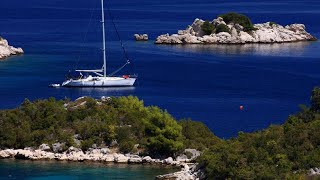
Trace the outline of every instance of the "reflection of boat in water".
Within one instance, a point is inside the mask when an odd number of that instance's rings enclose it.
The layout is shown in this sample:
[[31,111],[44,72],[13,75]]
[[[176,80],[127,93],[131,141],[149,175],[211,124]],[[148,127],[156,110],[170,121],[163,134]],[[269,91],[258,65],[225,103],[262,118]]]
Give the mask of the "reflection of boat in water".
[[50,84],[49,87],[57,88],[62,86],[59,84]]
[[[125,64],[117,70],[107,76],[106,50],[106,40],[105,31],[104,4],[104,0],[101,0],[102,14],[102,18],[103,42],[103,65],[101,69],[95,70],[75,70],[81,74],[78,78],[70,78],[63,82],[61,86],[66,87],[122,87],[133,86],[138,76],[134,75],[113,76],[120,71],[125,67],[130,64],[130,61],[127,57],[127,60]],[[82,75],[82,73],[89,73],[92,75],[84,76]],[[125,49],[123,48],[122,41],[121,43],[121,44],[125,54]],[[51,86],[54,87],[56,86]]]

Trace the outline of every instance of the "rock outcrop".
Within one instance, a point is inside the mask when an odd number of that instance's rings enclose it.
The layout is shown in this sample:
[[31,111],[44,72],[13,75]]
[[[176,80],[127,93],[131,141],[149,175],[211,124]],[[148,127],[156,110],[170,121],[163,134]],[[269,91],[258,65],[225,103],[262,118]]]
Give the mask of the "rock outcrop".
[[7,40],[2,38],[1,36],[0,39],[0,60],[6,58],[10,56],[15,55],[23,54],[25,52],[21,49],[23,48],[16,48],[12,46],[9,45]]
[[[85,152],[78,148],[70,146],[65,152],[59,152],[64,143],[56,143],[51,145],[52,149],[48,144],[41,144],[38,149],[29,148],[21,149],[10,149],[0,150],[0,159],[11,158],[29,160],[46,160],[69,161],[78,162],[89,161],[109,163],[118,163],[141,164],[148,164],[165,166],[180,167],[181,171],[170,174],[164,175],[159,175],[156,179],[171,179],[183,180],[204,179],[204,175],[202,170],[198,169],[197,164],[191,163],[187,163],[171,157],[162,160],[160,159],[153,159],[149,156],[142,157],[138,155],[116,153],[112,150],[108,148],[90,148]],[[192,158],[196,157],[201,154],[199,151],[192,149],[188,149],[184,151],[191,153]]]
[[135,40],[138,41],[148,41],[149,38],[147,34],[134,34]]
[[319,176],[320,174],[320,168],[312,168],[309,170],[309,174],[307,175],[312,176]]
[[196,164],[184,164],[182,165],[181,166],[181,171],[176,172],[164,175],[160,175],[155,178],[158,180],[194,180],[205,179],[205,175],[202,169],[198,169],[198,165]]
[[221,24],[228,26],[230,32],[225,32],[213,33],[207,36],[202,30],[202,26],[205,21],[200,19],[196,19],[186,30],[179,30],[177,34],[171,34],[173,35],[166,34],[158,36],[155,43],[158,44],[234,44],[257,43],[282,43],[287,42],[308,41],[312,41],[317,39],[314,37],[305,30],[305,25],[301,24],[293,24],[285,26],[268,22],[261,24],[255,24],[254,27],[256,30],[246,32],[241,25],[232,23],[226,24],[221,17],[219,17],[210,22],[214,27],[216,27]]

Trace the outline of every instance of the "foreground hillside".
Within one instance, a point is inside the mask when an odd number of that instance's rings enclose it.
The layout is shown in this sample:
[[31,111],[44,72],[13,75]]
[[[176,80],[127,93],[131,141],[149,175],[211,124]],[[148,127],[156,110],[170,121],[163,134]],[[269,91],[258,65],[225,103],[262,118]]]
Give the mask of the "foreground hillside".
[[130,96],[130,97],[111,98],[99,100],[92,99],[87,97],[81,98],[73,102],[66,100],[57,101],[53,98],[46,100],[40,100],[33,102],[26,100],[16,109],[0,111],[0,149],[10,148],[19,149],[27,147],[38,147],[43,143],[51,145],[58,142],[63,144],[62,152],[72,146],[80,148],[85,151],[93,146],[96,147],[117,147],[121,153],[139,153],[161,158],[166,157],[173,156],[186,148],[196,148],[201,150],[210,145],[215,144],[218,138],[213,135],[208,128],[201,123],[186,121],[177,122],[170,114],[156,107],[145,107],[142,101]]
[[201,123],[188,120],[176,121],[170,114],[156,107],[145,107],[143,102],[134,97],[104,98],[100,100],[84,97],[75,101],[63,100],[58,101],[52,98],[33,102],[26,100],[16,109],[0,111],[0,149],[12,148],[16,149],[28,147],[39,147],[43,142],[51,146],[58,142],[63,144],[61,151],[65,151],[71,146],[81,148],[84,152],[92,147],[109,147],[116,148],[119,152],[143,155],[149,155],[153,157],[162,158],[171,156],[175,157],[187,148],[199,149],[204,153],[197,159],[199,169],[203,169],[208,179],[281,179],[304,178],[311,168],[320,167],[320,88],[315,88],[312,93],[311,102],[311,107],[302,106],[300,112],[289,117],[283,125],[273,125],[266,129],[252,133],[239,133],[238,137],[227,140],[220,139],[212,134],[208,128]]
[[239,133],[238,137],[218,143],[210,147],[202,156],[199,161],[205,169],[207,176],[213,179],[225,179],[229,178],[234,179],[293,179],[304,178],[311,168],[320,167],[320,88],[313,89],[311,100],[311,107],[301,106],[301,111],[294,115],[289,116],[288,120],[282,125],[273,125],[266,129],[253,133]]

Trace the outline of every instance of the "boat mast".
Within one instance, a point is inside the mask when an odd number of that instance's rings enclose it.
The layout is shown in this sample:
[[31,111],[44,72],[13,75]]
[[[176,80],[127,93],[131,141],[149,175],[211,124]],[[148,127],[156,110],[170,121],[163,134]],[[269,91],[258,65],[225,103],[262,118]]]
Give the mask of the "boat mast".
[[106,77],[106,41],[105,28],[105,24],[104,9],[104,0],[101,0],[102,14],[102,22],[103,38],[103,54],[104,66],[103,64],[104,70],[104,77]]

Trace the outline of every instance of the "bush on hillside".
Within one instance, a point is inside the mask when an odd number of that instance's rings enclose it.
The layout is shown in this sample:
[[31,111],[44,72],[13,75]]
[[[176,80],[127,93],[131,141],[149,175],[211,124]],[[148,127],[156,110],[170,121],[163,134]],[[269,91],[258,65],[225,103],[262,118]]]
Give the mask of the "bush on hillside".
[[[120,149],[124,152],[132,151],[134,144],[138,144],[141,149],[145,151],[144,154],[149,154],[155,156],[171,156],[180,151],[184,146],[183,141],[182,128],[172,116],[156,107],[147,107],[136,97],[128,97],[113,98],[109,101],[98,101],[91,98],[83,98],[74,102],[64,101],[58,101],[53,98],[46,100],[39,100],[32,102],[26,99],[17,109],[7,110],[0,110],[0,149],[11,148],[37,147],[43,143],[52,144],[56,142],[65,143],[67,147],[74,146],[73,135],[78,134],[81,141],[80,147],[85,151],[94,144],[98,145],[108,145],[114,140],[118,141]],[[64,106],[68,103],[67,107]]]
[[213,33],[214,31],[214,25],[209,22],[210,21],[205,21],[202,25],[201,27],[202,31],[206,34],[204,35],[209,35]]
[[199,150],[201,151],[213,145],[219,141],[220,141],[210,130],[206,125],[201,122],[199,122],[193,121],[189,119],[187,120],[183,120],[179,121],[179,125],[183,126],[182,127],[182,133],[184,137],[184,144],[186,148],[190,148]]
[[216,34],[217,34],[221,32],[225,32],[230,33],[230,29],[227,25],[223,24],[219,24],[216,28]]

